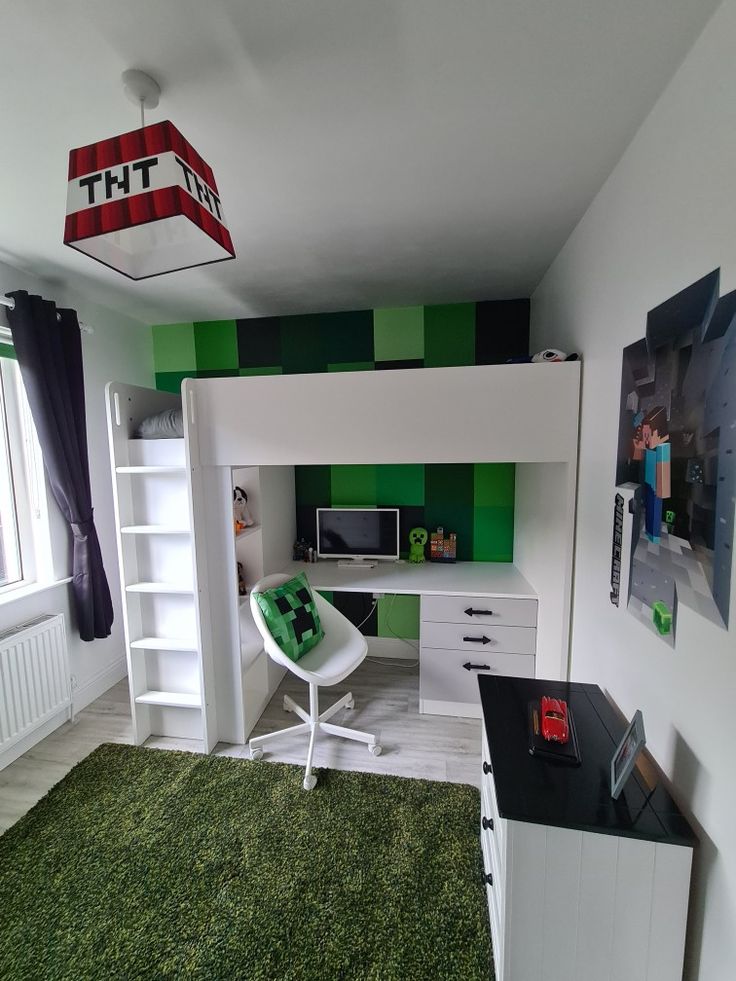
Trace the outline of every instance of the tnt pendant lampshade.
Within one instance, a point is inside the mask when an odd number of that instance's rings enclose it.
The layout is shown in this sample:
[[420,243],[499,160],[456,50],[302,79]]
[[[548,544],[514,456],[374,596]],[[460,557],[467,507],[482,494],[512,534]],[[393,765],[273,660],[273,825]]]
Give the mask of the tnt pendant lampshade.
[[142,127],[131,132],[70,151],[67,202],[64,243],[135,280],[234,258],[235,250],[224,217],[222,204],[212,169],[171,122],[165,121]]

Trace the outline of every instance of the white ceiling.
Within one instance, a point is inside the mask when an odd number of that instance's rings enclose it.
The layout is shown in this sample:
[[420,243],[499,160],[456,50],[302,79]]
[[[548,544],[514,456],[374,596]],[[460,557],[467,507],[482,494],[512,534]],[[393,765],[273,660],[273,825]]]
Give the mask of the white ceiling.
[[[529,295],[612,168],[714,9],[716,0],[205,0],[7,0],[2,2],[0,258],[51,280],[72,280],[92,298],[150,323]],[[62,245],[68,149],[136,128],[138,111],[123,97],[118,76],[128,67],[140,67],[157,76],[164,90],[160,106],[146,120],[171,119],[214,169],[237,253],[237,260],[134,284]]]

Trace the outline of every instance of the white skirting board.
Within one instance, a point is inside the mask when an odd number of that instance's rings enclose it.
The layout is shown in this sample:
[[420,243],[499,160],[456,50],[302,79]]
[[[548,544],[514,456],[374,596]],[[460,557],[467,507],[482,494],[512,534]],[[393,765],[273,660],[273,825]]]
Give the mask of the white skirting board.
[[72,689],[73,709],[75,714],[85,708],[94,701],[127,676],[127,667],[125,654],[121,653],[120,657],[110,665],[98,672],[81,686]]

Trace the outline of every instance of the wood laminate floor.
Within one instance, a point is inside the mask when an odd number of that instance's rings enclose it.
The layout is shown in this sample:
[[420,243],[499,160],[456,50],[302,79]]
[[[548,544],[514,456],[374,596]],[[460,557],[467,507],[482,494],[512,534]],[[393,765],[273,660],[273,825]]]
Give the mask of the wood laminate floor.
[[[383,748],[382,756],[373,757],[364,744],[322,735],[315,749],[314,766],[383,773],[479,785],[480,762],[480,721],[418,714],[418,668],[365,661],[343,684],[320,690],[322,711],[348,691],[354,692],[355,709],[338,712],[331,722],[378,734]],[[132,742],[127,682],[123,680],[81,712],[74,723],[65,724],[0,773],[0,833],[7,829],[38,801],[67,772],[103,742]],[[282,709],[283,695],[288,694],[307,709],[308,705],[308,686],[287,674],[251,735],[255,736],[296,724],[300,720]],[[308,735],[279,739],[267,748],[261,765],[268,765],[268,760],[305,764]],[[155,748],[201,751],[199,741],[152,736],[145,745]],[[219,743],[214,752],[219,756],[250,757],[247,746]]]

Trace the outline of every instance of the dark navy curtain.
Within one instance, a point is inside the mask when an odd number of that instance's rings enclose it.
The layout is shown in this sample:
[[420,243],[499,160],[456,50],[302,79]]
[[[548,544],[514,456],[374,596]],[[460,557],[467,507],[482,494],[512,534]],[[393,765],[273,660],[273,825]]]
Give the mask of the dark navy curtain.
[[7,311],[16,355],[42,452],[44,464],[54,496],[70,527],[73,537],[72,587],[79,633],[83,641],[109,636],[113,619],[112,603],[93,517],[89,472],[84,385],[80,328],[75,310],[57,310],[55,303],[22,291],[8,293],[15,300],[15,308]]

